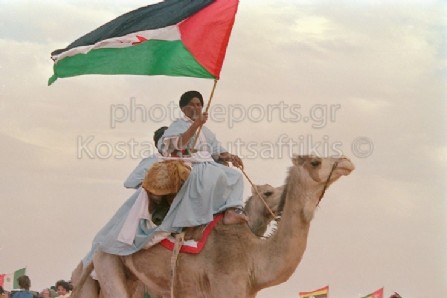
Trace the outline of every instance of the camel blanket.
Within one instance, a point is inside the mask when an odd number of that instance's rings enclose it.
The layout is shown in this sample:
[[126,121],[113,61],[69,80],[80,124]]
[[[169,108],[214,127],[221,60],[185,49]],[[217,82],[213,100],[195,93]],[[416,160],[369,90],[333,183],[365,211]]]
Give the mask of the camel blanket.
[[[208,237],[215,226],[223,217],[222,213],[215,216],[212,222],[209,223],[205,228],[203,232],[202,237],[199,241],[189,240],[185,241],[179,252],[197,254],[201,252],[206,243]],[[161,240],[160,245],[172,251],[175,245],[175,238],[171,236]]]

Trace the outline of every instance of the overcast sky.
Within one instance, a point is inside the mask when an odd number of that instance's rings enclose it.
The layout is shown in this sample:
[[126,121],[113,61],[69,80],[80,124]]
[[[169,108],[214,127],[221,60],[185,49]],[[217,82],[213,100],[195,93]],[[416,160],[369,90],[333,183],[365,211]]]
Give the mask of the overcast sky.
[[[447,159],[446,120],[446,6],[439,1],[308,1],[301,0],[277,1],[243,0],[240,4],[222,72],[216,91],[209,125],[224,145],[244,158],[247,172],[255,183],[281,185],[290,162],[290,152],[329,155],[343,154],[351,158],[357,168],[350,176],[342,178],[327,191],[312,223],[307,250],[295,273],[286,283],[260,292],[259,298],[296,298],[299,291],[310,291],[329,284],[331,298],[357,298],[385,286],[385,297],[396,291],[406,298],[438,297],[447,295],[447,244],[446,163]],[[213,81],[190,78],[91,75],[58,80],[51,88],[46,83],[52,72],[51,50],[65,47],[77,38],[125,12],[145,5],[151,1],[0,0],[0,196],[1,202],[0,231],[0,273],[8,273],[25,266],[32,281],[32,289],[39,291],[61,279],[69,279],[72,271],[87,252],[94,236],[133,191],[123,188],[123,182],[142,157],[151,151],[152,132],[161,125],[168,125],[179,110],[173,109],[183,91],[197,89],[208,98]],[[246,197],[250,188],[246,182]]]

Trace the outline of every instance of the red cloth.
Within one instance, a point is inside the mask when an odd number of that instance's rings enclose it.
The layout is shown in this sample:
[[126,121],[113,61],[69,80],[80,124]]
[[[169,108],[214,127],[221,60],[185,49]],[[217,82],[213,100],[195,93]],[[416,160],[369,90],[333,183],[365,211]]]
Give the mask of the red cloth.
[[[206,227],[202,235],[202,238],[197,242],[195,242],[195,246],[188,245],[187,243],[184,243],[180,250],[180,252],[186,253],[197,254],[202,250],[205,245],[206,242],[209,235],[217,223],[223,218],[223,214],[221,213],[216,215],[215,214],[213,221],[210,222]],[[170,238],[164,239],[160,242],[161,245],[166,248],[172,251],[174,248],[175,244],[175,240],[171,236]]]

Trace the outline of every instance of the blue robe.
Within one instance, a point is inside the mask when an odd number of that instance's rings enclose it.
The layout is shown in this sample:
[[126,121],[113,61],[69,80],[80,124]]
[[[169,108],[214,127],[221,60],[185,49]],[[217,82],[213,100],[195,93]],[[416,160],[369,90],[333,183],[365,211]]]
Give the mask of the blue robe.
[[[210,222],[215,214],[231,207],[243,207],[243,178],[240,171],[217,163],[211,159],[203,162],[192,162],[192,170],[188,178],[177,195],[164,221],[161,226],[168,224],[170,228],[174,228],[194,226],[204,224]],[[163,137],[158,141],[158,149],[164,156],[169,156],[172,151],[176,149],[174,145],[168,140],[179,137],[189,128],[192,123],[190,119],[184,117],[174,121],[164,133]],[[194,148],[202,151],[197,152],[198,156],[208,153],[215,158],[220,154],[228,151],[221,146],[214,134],[205,126],[201,129],[201,134]],[[194,142],[194,138],[191,139],[186,147],[191,148]]]
[[[209,152],[212,156],[216,158],[221,153],[227,152],[227,150],[221,146],[214,133],[204,125],[201,130],[201,134],[198,141],[196,143],[195,148],[201,151],[205,151]],[[175,120],[168,128],[164,133],[162,138],[158,142],[157,146],[160,151],[163,152],[163,155],[172,152],[173,148],[167,148],[166,139],[177,137],[181,135],[189,128],[192,123],[193,122],[185,117]],[[188,148],[192,148],[194,141],[194,137],[190,139],[188,144]]]
[[136,189],[141,186],[142,182],[147,174],[148,170],[154,163],[158,161],[158,160],[161,155],[155,154],[154,155],[144,158],[132,172],[129,176],[124,183],[124,187]]
[[[160,226],[153,226],[147,218],[140,218],[137,227],[133,243],[125,243],[118,240],[118,236],[126,220],[130,210],[143,190],[141,187],[133,194],[98,233],[94,239],[91,252],[84,258],[84,264],[91,262],[94,252],[98,249],[104,252],[119,255],[129,255],[141,249],[146,248],[159,242],[159,236],[180,232],[182,228],[201,225],[212,221],[213,215],[221,212],[231,207],[243,207],[243,179],[240,171],[221,165],[210,159],[204,159],[207,161],[192,162],[192,169],[189,176],[177,194],[165,218]],[[178,119],[167,129],[158,144],[160,151],[167,155],[174,149],[169,147],[169,138],[180,136],[188,129],[190,122],[184,119]],[[215,156],[226,151],[219,143],[213,133],[207,127],[202,128],[201,142],[197,142],[196,148],[206,149],[207,153]],[[125,184],[132,186],[140,185],[141,181],[135,180]],[[132,173],[129,178],[134,177],[145,177],[138,173]],[[136,170],[140,171],[148,168],[138,166]],[[146,161],[144,165],[153,165],[152,161]]]

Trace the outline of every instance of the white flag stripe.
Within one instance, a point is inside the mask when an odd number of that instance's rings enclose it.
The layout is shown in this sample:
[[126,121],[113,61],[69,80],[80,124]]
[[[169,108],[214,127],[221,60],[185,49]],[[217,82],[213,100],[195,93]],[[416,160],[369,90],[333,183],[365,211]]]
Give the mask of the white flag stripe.
[[15,272],[7,274],[4,277],[4,283],[3,287],[6,291],[10,291],[13,290],[14,282],[14,278]]
[[180,32],[177,25],[173,25],[162,28],[151,30],[147,30],[135,32],[124,36],[107,39],[100,41],[93,45],[76,47],[61,53],[57,55],[52,56],[52,59],[56,62],[66,57],[70,57],[79,54],[85,54],[94,49],[107,48],[122,48],[129,47],[136,43],[140,42],[137,36],[143,37],[144,39],[148,40],[152,39],[156,40],[160,40],[173,41],[181,39]]

